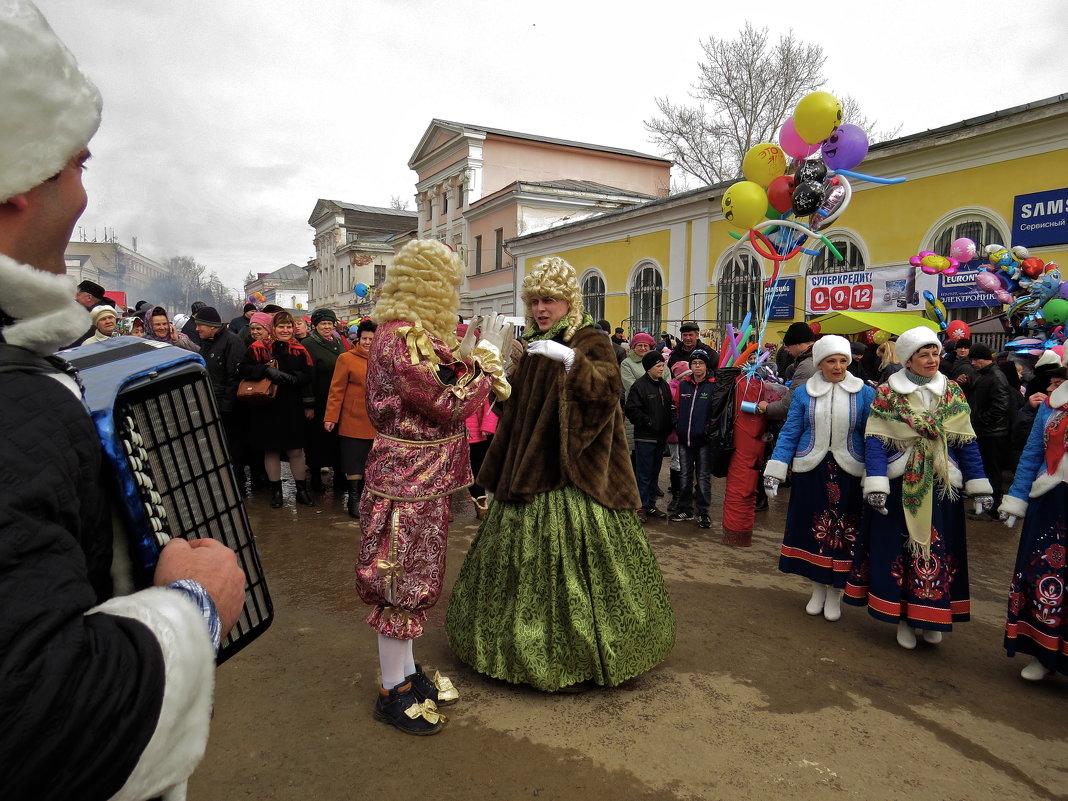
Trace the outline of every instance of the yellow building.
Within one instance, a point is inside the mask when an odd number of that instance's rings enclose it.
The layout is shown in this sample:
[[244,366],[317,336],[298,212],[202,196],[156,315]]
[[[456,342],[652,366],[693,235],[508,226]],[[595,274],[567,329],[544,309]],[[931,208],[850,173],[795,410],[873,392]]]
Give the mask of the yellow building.
[[[782,264],[772,316],[765,339],[774,341],[790,321],[809,319],[825,312],[855,310],[924,312],[924,289],[946,302],[950,319],[974,320],[1003,309],[993,296],[974,287],[974,275],[981,261],[972,261],[952,278],[924,273],[909,265],[910,258],[925,250],[948,256],[950,243],[963,236],[972,239],[981,249],[988,244],[1029,245],[1032,256],[1064,265],[1068,279],[1068,95],[1062,95],[872,146],[857,172],[882,178],[905,177],[902,183],[884,184],[851,178],[852,200],[846,211],[822,232],[845,258],[839,263],[818,240],[808,240],[816,255],[801,254]],[[515,258],[520,278],[543,255],[560,255],[577,268],[589,312],[631,332],[677,332],[680,321],[692,318],[711,331],[721,332],[728,323],[738,324],[749,310],[760,316],[764,308],[763,279],[771,276],[775,265],[746,242],[738,246],[730,232],[741,233],[722,217],[721,202],[727,183],[658,199],[634,207],[509,240],[508,248]]]

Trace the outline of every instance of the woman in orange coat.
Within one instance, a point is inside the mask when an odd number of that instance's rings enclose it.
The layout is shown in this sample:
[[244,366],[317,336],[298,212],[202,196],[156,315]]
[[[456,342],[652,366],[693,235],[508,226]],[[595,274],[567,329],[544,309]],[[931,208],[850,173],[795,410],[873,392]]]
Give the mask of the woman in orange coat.
[[359,520],[359,503],[362,492],[364,469],[376,432],[369,418],[366,405],[366,386],[367,358],[376,328],[375,322],[367,320],[359,324],[357,340],[347,352],[337,358],[324,414],[324,428],[328,433],[338,427],[341,463],[346,479],[348,492],[347,511],[350,517]]

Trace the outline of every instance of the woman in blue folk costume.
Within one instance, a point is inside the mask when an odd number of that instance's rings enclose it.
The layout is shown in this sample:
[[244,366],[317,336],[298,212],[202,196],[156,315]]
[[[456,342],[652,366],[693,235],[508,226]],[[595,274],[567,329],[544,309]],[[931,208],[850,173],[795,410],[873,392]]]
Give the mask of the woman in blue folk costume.
[[897,641],[904,649],[916,648],[918,632],[927,644],[938,644],[953,624],[970,618],[965,520],[961,490],[975,499],[977,509],[990,509],[993,503],[990,482],[985,478],[968,405],[960,388],[938,371],[940,343],[932,330],[917,326],[898,337],[897,352],[904,367],[878,387],[866,425],[864,496],[870,508],[865,511],[852,569],[846,585],[846,602],[866,606],[874,618],[897,624]]
[[1065,457],[1068,440],[1068,384],[1063,367],[1051,379],[1049,397],[1039,406],[1032,430],[1017,468],[1014,480],[998,511],[1007,526],[1014,527],[1018,518],[1025,517],[1010,590],[1004,645],[1010,657],[1019,652],[1033,657],[1020,673],[1025,680],[1038,681],[1056,672],[1068,675],[1068,621],[1065,616],[1065,586],[1068,581],[1066,562],[1068,511],[1068,461]]
[[863,509],[861,478],[864,467],[864,430],[875,391],[847,370],[853,357],[847,339],[831,334],[814,343],[812,350],[817,372],[793,392],[787,420],[778,436],[774,451],[764,471],[764,486],[769,497],[774,497],[792,462],[793,481],[779,566],[780,571],[810,579],[812,590],[805,612],[836,622],[841,616],[841,600],[853,557]]

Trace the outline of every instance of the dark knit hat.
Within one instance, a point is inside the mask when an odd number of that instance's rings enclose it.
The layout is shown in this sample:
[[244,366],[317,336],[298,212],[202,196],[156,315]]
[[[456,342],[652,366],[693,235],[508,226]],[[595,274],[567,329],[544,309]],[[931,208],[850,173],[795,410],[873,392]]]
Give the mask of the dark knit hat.
[[222,327],[223,323],[219,313],[214,307],[204,306],[197,311],[193,318],[195,323],[214,327]]
[[962,348],[972,348],[972,342],[970,338],[965,337],[958,340],[953,347],[954,350]]
[[267,304],[263,307],[262,311],[269,314],[274,314],[281,311],[285,311],[282,307],[275,304]]
[[850,343],[850,348],[853,355],[858,356],[863,356],[866,354],[867,350],[866,346],[860,342],[854,341]]
[[242,314],[246,313],[250,311],[257,311],[257,308],[255,304],[251,302],[247,302],[243,308]]
[[990,347],[983,343],[976,343],[971,346],[968,355],[969,359],[978,359],[993,360],[994,356]]
[[700,328],[697,323],[691,321],[683,322],[680,328],[680,332],[699,332]]
[[647,371],[651,369],[656,365],[665,362],[664,358],[660,352],[654,350],[646,354],[642,358],[642,368]]
[[703,361],[707,367],[711,367],[711,357],[707,351],[703,349],[697,348],[689,355],[689,363],[691,364],[696,360]]
[[194,301],[191,305],[191,311],[194,316],[204,308],[208,305],[202,301]]
[[783,337],[783,345],[788,346],[802,344],[808,342],[813,342],[817,339],[811,328],[807,323],[801,322],[795,322],[789,326]]
[[85,292],[93,297],[97,299],[104,299],[105,290],[101,285],[89,280],[84,280],[77,285],[78,291]]
[[313,326],[317,326],[322,321],[327,320],[333,323],[337,323],[337,318],[335,312],[329,308],[321,307],[314,310],[311,315],[311,322]]

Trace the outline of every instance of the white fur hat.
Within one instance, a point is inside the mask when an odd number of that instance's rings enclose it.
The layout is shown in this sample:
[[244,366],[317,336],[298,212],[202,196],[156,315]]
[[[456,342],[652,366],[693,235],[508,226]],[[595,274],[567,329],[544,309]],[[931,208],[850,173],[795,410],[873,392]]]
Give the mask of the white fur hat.
[[901,364],[905,365],[917,350],[928,345],[942,346],[934,331],[924,326],[920,326],[908,330],[899,336],[896,343],[896,353]]
[[852,361],[852,354],[850,344],[844,337],[836,335],[824,335],[812,345],[812,356],[813,364],[817,365],[824,359],[832,355],[839,354],[845,356],[847,360]]
[[60,172],[68,161],[86,146],[100,124],[102,101],[98,89],[79,69],[73,56],[57,37],[40,12],[29,0],[1,0],[0,5],[0,154],[0,202],[31,189]]

